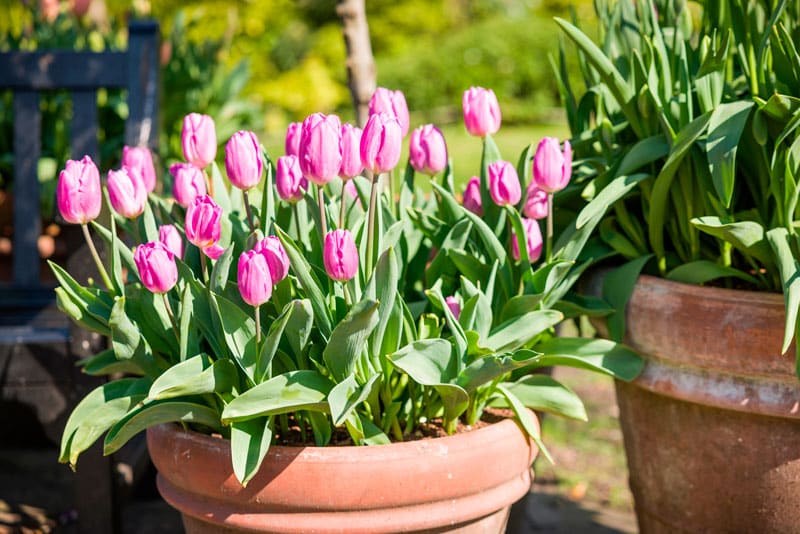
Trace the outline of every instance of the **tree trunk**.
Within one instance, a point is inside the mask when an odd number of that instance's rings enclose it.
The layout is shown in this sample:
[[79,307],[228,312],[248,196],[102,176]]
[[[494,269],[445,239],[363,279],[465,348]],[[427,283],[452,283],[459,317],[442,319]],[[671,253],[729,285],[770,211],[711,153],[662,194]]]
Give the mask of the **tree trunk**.
[[348,83],[352,98],[358,124],[363,128],[368,118],[368,103],[376,87],[376,68],[372,52],[365,7],[365,0],[338,0],[336,11],[341,21],[347,54],[346,64],[348,76]]

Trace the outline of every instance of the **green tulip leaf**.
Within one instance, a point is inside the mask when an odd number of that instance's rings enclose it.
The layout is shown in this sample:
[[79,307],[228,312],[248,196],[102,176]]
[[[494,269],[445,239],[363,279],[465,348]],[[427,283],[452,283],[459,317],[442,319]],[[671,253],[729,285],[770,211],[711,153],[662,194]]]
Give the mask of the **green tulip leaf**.
[[517,350],[527,344],[541,333],[559,323],[563,318],[563,314],[554,310],[540,310],[526,313],[513,318],[494,328],[485,343],[486,347],[496,352],[508,352]]
[[667,274],[666,278],[673,281],[699,285],[718,278],[735,277],[758,286],[758,280],[752,276],[740,270],[730,267],[723,266],[707,260],[698,260],[681,265],[672,270]]
[[247,420],[231,422],[231,454],[234,473],[237,479],[244,488],[248,483],[255,476],[268,452],[273,434],[271,417],[259,417]]
[[609,340],[584,338],[569,338],[555,337],[536,345],[536,350],[542,354],[536,363],[539,367],[559,365],[585,369],[605,374],[624,381],[630,381],[636,378],[644,368],[645,362],[638,354],[622,345]]
[[256,373],[257,359],[255,343],[255,323],[254,318],[247,314],[237,305],[221,296],[211,293],[209,299],[213,311],[219,319],[222,330],[222,334],[230,354],[252,383],[256,382]]
[[[790,240],[794,239],[797,245],[796,236],[791,236],[785,228],[776,228],[766,232],[766,237],[775,254],[782,283],[786,312],[784,335],[782,347],[782,354],[788,350],[794,336],[797,322],[798,310],[800,306],[800,278],[798,274],[800,270],[800,265],[793,251]],[[800,358],[798,358],[797,373],[800,377]]]
[[153,382],[147,397],[154,400],[160,400],[182,396],[229,392],[237,383],[237,373],[235,365],[229,359],[223,359],[211,362],[207,355],[201,354],[173,366],[168,369]]
[[231,401],[224,409],[222,415],[223,422],[227,423],[232,421],[249,419],[258,416],[282,414],[300,410],[305,410],[329,412],[327,397],[335,384],[329,379],[316,371],[309,370],[289,371],[253,387]]
[[712,112],[708,127],[708,137],[706,145],[706,149],[714,187],[720,199],[725,207],[730,207],[731,200],[733,195],[736,164],[736,155],[739,142],[751,113],[753,106],[753,101],[741,101],[720,104]]
[[528,350],[521,350],[514,353],[495,354],[478,359],[465,368],[459,376],[456,382],[470,394],[483,385],[488,383],[501,376],[514,370],[531,364],[538,358],[538,353]]
[[357,406],[367,400],[381,376],[380,374],[374,374],[363,386],[359,386],[354,375],[350,375],[344,380],[332,388],[328,396],[328,401],[334,426],[338,426],[345,423]]
[[355,372],[357,360],[361,355],[368,337],[376,327],[379,321],[378,311],[379,303],[373,300],[363,300],[353,306],[345,317],[334,329],[323,352],[323,358],[334,379],[338,382],[342,381]]
[[497,390],[504,397],[515,414],[517,420],[521,425],[525,431],[533,440],[539,448],[544,456],[549,462],[554,463],[554,461],[541,439],[541,433],[540,428],[535,416],[527,409],[520,399],[507,388],[498,383]]
[[649,254],[632,260],[608,273],[603,280],[603,297],[615,311],[608,318],[608,327],[609,335],[613,341],[621,342],[624,337],[625,329],[625,316],[627,304],[633,292],[636,280],[644,266],[653,255]]
[[[531,374],[515,382],[501,384],[527,407],[534,410],[553,414],[581,421],[587,421],[588,419],[585,408],[581,400],[571,389],[547,375],[541,374]],[[497,398],[491,402],[492,407],[505,408],[509,407],[507,400],[503,398]]]

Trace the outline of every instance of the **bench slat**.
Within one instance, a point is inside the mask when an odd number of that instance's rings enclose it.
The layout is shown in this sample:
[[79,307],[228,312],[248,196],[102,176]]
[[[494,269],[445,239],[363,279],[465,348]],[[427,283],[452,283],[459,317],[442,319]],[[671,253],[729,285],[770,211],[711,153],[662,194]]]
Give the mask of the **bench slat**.
[[0,88],[9,88],[17,90],[89,89],[101,87],[114,88],[125,88],[128,84],[127,59],[125,52],[98,52],[55,51],[37,52],[12,51],[0,54]]
[[14,159],[15,163],[14,196],[13,277],[15,286],[30,287],[39,285],[39,265],[38,238],[41,232],[38,173],[37,167],[41,151],[41,115],[39,107],[39,94],[35,91],[16,91],[14,95]]
[[98,117],[96,89],[71,92],[72,100],[71,141],[71,159],[80,159],[85,155],[89,155],[98,166],[99,164],[99,152],[97,132]]

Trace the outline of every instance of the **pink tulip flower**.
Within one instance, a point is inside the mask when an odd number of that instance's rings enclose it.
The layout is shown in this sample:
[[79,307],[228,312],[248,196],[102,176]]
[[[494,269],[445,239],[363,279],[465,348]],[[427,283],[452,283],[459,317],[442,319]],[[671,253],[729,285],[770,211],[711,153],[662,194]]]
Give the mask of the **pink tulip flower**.
[[229,180],[233,186],[245,191],[255,187],[260,181],[263,168],[260,145],[255,134],[249,131],[238,131],[229,140],[225,148],[225,165]]
[[477,176],[473,176],[468,182],[463,195],[463,206],[474,214],[481,216],[483,215],[482,200],[480,189],[480,180]]
[[147,193],[151,193],[155,190],[156,182],[156,173],[152,158],[152,155],[149,149],[145,147],[134,147],[124,146],[121,165],[123,169],[130,171],[131,170],[138,172],[144,184]]
[[489,191],[492,199],[498,206],[511,205],[515,205],[520,201],[521,195],[521,187],[517,173],[512,164],[506,161],[500,160],[489,164],[488,169],[488,173]]
[[341,146],[342,162],[338,173],[341,178],[346,180],[361,174],[364,168],[360,155],[360,143],[362,135],[362,130],[348,123],[344,123],[341,129]]
[[276,174],[275,179],[277,191],[280,198],[291,203],[297,202],[302,199],[305,191],[308,187],[308,180],[304,177],[300,167],[298,157],[291,155],[286,155],[278,158],[276,166]]
[[384,113],[378,113],[370,116],[362,134],[360,146],[361,160],[365,168],[371,171],[376,175],[392,170],[397,164],[400,157],[402,138],[401,126],[395,116]]
[[382,87],[378,87],[371,98],[369,104],[369,115],[381,113],[386,113],[395,116],[400,125],[402,139],[407,135],[410,125],[408,108],[404,94],[399,90],[393,91]]
[[159,227],[159,241],[177,258],[183,259],[184,245],[182,236],[176,227],[170,224],[166,224]]
[[100,212],[102,201],[102,195],[98,168],[89,156],[85,156],[80,160],[68,160],[64,169],[60,172],[56,192],[58,209],[65,221],[75,224],[85,224],[97,218]]
[[302,123],[298,122],[293,122],[288,125],[285,140],[285,155],[299,156],[299,150],[302,131]]
[[445,298],[445,300],[447,306],[455,318],[458,320],[461,312],[461,308],[460,304],[457,299],[453,296],[449,296]]
[[217,244],[220,237],[222,210],[208,195],[196,197],[187,209],[185,221],[185,231],[187,240],[195,245],[207,256],[212,259],[217,259],[225,250]]
[[241,254],[238,261],[238,289],[244,301],[252,306],[259,306],[269,300],[272,294],[272,282],[266,258],[261,254],[254,250],[249,250]]
[[499,130],[501,123],[501,114],[497,98],[493,90],[479,87],[472,87],[464,92],[462,103],[463,112],[466,129],[470,135],[482,137],[495,134]]
[[107,179],[107,187],[111,204],[115,211],[124,217],[132,219],[141,215],[144,211],[147,198],[147,192],[138,171],[131,169],[127,170],[124,168],[117,171],[112,170],[108,172]]
[[532,219],[543,219],[547,217],[548,207],[547,193],[536,185],[536,182],[532,180],[529,184],[527,190],[527,196],[523,211],[524,215]]
[[166,293],[177,283],[178,273],[173,253],[161,242],[148,242],[137,247],[134,254],[134,259],[142,284],[153,293]]
[[340,145],[341,131],[341,121],[336,115],[325,115],[321,113],[316,113],[304,119],[298,158],[303,175],[309,180],[320,186],[337,177],[341,166],[342,157]]
[[275,236],[269,236],[257,242],[253,249],[264,256],[267,262],[271,278],[273,285],[278,283],[287,276],[290,264],[288,256],[284,248],[279,239]]
[[359,261],[358,252],[352,235],[349,230],[343,229],[338,229],[328,233],[325,237],[323,258],[326,271],[331,279],[343,282],[350,280],[355,276],[358,270]]
[[217,142],[214,121],[210,116],[196,113],[191,113],[184,117],[181,139],[184,156],[186,160],[201,169],[213,162],[216,156],[217,146]]
[[539,188],[548,193],[554,193],[563,189],[567,186],[571,178],[572,162],[572,153],[569,141],[564,142],[563,154],[557,138],[545,137],[540,141],[535,154],[533,164],[533,179]]
[[[542,252],[543,241],[540,227],[536,220],[523,217],[522,221],[525,232],[525,242],[530,262],[534,262],[538,260]],[[519,240],[512,230],[512,255],[515,260],[520,260],[520,255]]]
[[417,171],[432,176],[441,172],[446,168],[448,161],[448,156],[447,149],[444,137],[440,129],[430,123],[415,129],[410,136],[409,153],[411,166]]
[[202,170],[189,163],[175,163],[170,168],[170,172],[173,177],[173,195],[178,204],[184,207],[188,207],[194,200],[197,196],[203,196],[207,194],[206,179]]

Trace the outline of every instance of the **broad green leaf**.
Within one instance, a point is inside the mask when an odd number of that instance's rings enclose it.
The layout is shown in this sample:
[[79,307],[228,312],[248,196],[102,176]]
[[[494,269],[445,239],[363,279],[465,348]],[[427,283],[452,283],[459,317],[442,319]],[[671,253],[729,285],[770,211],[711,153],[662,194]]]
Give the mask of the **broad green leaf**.
[[254,319],[235,304],[221,296],[212,293],[210,297],[210,303],[212,307],[212,313],[216,314],[220,322],[223,338],[233,358],[252,382],[256,383],[256,370],[257,358],[255,344],[255,324]]
[[692,224],[703,232],[728,242],[742,252],[755,258],[767,266],[774,265],[774,260],[769,246],[765,238],[764,228],[759,223],[752,221],[742,221],[730,223],[725,223],[718,217],[706,216],[692,219]]
[[307,370],[300,370],[284,373],[253,387],[231,401],[223,410],[222,419],[225,423],[232,421],[249,419],[254,417],[266,415],[274,415],[301,410],[306,410],[328,412],[327,396],[335,384],[317,371]]
[[331,319],[324,295],[319,283],[303,253],[286,233],[276,226],[275,232],[283,245],[296,276],[306,294],[314,312],[313,317],[323,337],[327,339],[331,334]]
[[[785,228],[773,228],[766,233],[767,239],[775,255],[782,283],[785,302],[786,314],[782,353],[786,352],[790,347],[795,331],[800,300],[800,264],[794,255],[790,240],[794,238]],[[800,376],[800,362],[796,373]]]
[[488,279],[491,271],[490,267],[479,260],[474,255],[463,250],[449,249],[448,256],[458,270],[467,278],[474,283],[480,283]]
[[600,298],[572,293],[566,295],[552,306],[556,310],[564,314],[565,318],[577,317],[583,315],[594,317],[600,317],[610,315],[614,310],[606,301]]
[[220,257],[215,261],[211,272],[210,281],[210,288],[212,292],[219,294],[223,294],[228,281],[232,260],[233,258],[234,246],[232,245],[227,247]]
[[538,362],[537,366],[562,365],[586,369],[602,373],[624,381],[630,381],[636,378],[643,370],[645,362],[638,354],[622,345],[609,340],[584,338],[569,338],[555,337],[536,345],[536,350],[542,354]]
[[[425,293],[434,305],[442,310],[448,326],[454,338],[456,346],[457,353],[462,356],[466,353],[467,345],[466,337],[463,329],[447,305],[445,298],[442,294],[440,289],[440,285],[436,285]],[[461,359],[457,362],[459,373],[461,369]]]
[[264,339],[261,346],[256,364],[256,374],[257,382],[261,382],[271,377],[271,367],[272,361],[278,349],[282,337],[287,326],[291,320],[294,311],[299,308],[298,301],[292,301],[285,306],[280,316],[275,319],[270,326],[268,334]]
[[74,298],[75,297],[62,287],[57,287],[55,290],[57,307],[78,325],[86,329],[100,334],[106,336],[110,335],[110,330],[107,324],[99,320],[87,312],[86,304]]
[[338,426],[343,424],[357,406],[367,400],[381,375],[376,373],[363,386],[359,386],[353,374],[349,376],[332,388],[328,396],[328,402],[330,407],[330,411],[334,426]]
[[505,398],[515,414],[516,418],[526,432],[534,441],[539,448],[543,455],[549,462],[554,463],[553,459],[541,440],[541,433],[539,425],[534,414],[529,410],[525,406],[510,390],[502,385],[498,384],[497,389]]
[[112,345],[115,354],[118,359],[127,360],[132,359],[136,353],[142,341],[142,336],[139,328],[127,315],[125,309],[126,297],[119,297],[116,302],[112,310],[109,321],[109,325],[111,329]]
[[706,145],[709,166],[711,171],[714,187],[720,199],[725,207],[730,207],[734,186],[737,147],[746,125],[753,105],[753,101],[740,101],[721,104],[712,111],[708,127],[708,137]]
[[358,413],[351,413],[345,422],[348,431],[355,443],[367,445],[383,445],[391,443],[387,435],[368,418]]
[[560,312],[553,310],[540,310],[527,313],[504,322],[493,330],[485,343],[486,347],[496,352],[504,352],[517,350],[528,343],[539,334],[558,323],[564,318]]
[[287,339],[290,346],[296,358],[302,353],[306,345],[313,326],[313,309],[308,299],[292,300],[293,311],[286,326],[284,339]]
[[667,274],[666,278],[673,281],[699,285],[715,279],[727,277],[734,277],[758,285],[759,281],[752,276],[740,270],[730,267],[723,266],[707,260],[699,260],[678,266]]
[[106,328],[105,333],[107,334],[107,324],[114,301],[112,296],[103,290],[81,286],[67,271],[60,266],[48,260],[48,263],[55,278],[60,285],[60,289],[69,296],[72,303],[80,308],[80,316],[89,321],[93,318],[98,323]]
[[229,193],[228,192],[225,181],[216,162],[215,161],[210,164],[211,170],[211,179],[212,189],[208,193],[212,196],[214,200],[222,209],[222,213],[231,213],[232,209],[233,209]]
[[514,353],[496,354],[481,358],[472,363],[464,369],[457,379],[457,383],[465,389],[468,393],[472,393],[480,387],[505,374],[519,368],[524,367],[532,363],[538,357],[538,353],[528,350],[521,350]]
[[457,376],[457,363],[459,359],[452,354],[452,346],[445,340],[439,338],[412,342],[388,357],[397,368],[409,375],[414,381],[422,385],[434,387],[442,400],[445,410],[445,418],[452,421],[467,409],[469,401],[469,395],[464,389],[453,382]]
[[390,247],[379,257],[374,276],[367,285],[373,289],[368,289],[365,294],[377,299],[379,303],[378,312],[378,322],[369,339],[369,352],[372,357],[379,357],[384,355],[381,351],[383,341],[395,302],[399,278],[395,250]]
[[269,449],[273,435],[271,417],[259,417],[248,420],[231,422],[231,454],[234,473],[237,479],[244,488],[248,483],[258,471]]
[[310,411],[306,414],[310,422],[315,440],[315,444],[319,447],[326,446],[330,441],[333,430],[328,417],[317,411]]
[[[110,273],[116,294],[120,295],[124,294],[124,283],[121,260],[121,249],[120,240],[117,234],[116,228],[115,217],[110,217],[111,240],[110,249]],[[108,191],[106,188],[105,194],[107,197]]]
[[[547,375],[541,374],[531,374],[513,383],[503,383],[502,385],[512,393],[526,406],[531,409],[582,421],[588,420],[585,408],[579,397],[569,388]],[[500,402],[494,401],[491,406],[498,407],[508,407],[507,402]]]
[[648,220],[649,230],[649,240],[660,263],[660,268],[665,268],[665,251],[663,243],[663,234],[666,223],[666,213],[672,181],[683,159],[694,144],[705,131],[710,121],[712,112],[708,112],[697,118],[680,131],[675,139],[671,152],[654,183],[650,198],[651,202]]
[[361,355],[368,337],[378,324],[379,319],[378,314],[379,303],[373,300],[363,300],[353,306],[345,317],[334,329],[323,352],[323,357],[328,369],[335,380],[340,382],[355,372],[357,360]]
[[73,410],[62,433],[59,461],[63,463],[69,462],[72,466],[76,464],[79,454],[88,448],[107,430],[118,421],[145,397],[152,381],[147,378],[122,378],[101,385],[85,396]]
[[537,310],[544,294],[538,293],[540,294],[530,294],[518,295],[507,301],[502,310],[501,319],[504,322],[527,313]]
[[193,322],[194,298],[190,285],[187,283],[182,292],[181,303],[178,320],[179,324],[179,344],[180,350],[179,357],[180,361],[184,361],[190,356],[199,353],[199,337],[197,332],[198,328],[190,328]]
[[590,221],[605,214],[606,210],[632,190],[639,182],[650,177],[650,175],[645,173],[638,173],[629,175],[620,175],[616,177],[603,188],[581,211],[578,216],[576,225],[577,230],[581,228]]
[[602,296],[615,311],[607,318],[609,335],[612,340],[621,342],[624,337],[625,329],[625,316],[627,305],[634,288],[637,279],[643,267],[653,255],[649,254],[632,260],[608,273],[603,280]]
[[119,373],[123,374],[144,375],[144,371],[134,362],[130,360],[120,360],[115,357],[113,349],[106,349],[92,356],[79,360],[77,364],[83,372],[91,376],[95,376],[110,375]]
[[465,277],[461,277],[461,287],[462,293],[467,299],[461,311],[461,314],[458,319],[465,331],[468,330],[473,330],[477,332],[482,339],[488,336],[493,323],[493,315],[491,307],[491,303],[484,293],[482,292]]
[[237,383],[237,372],[233,363],[227,359],[221,359],[212,363],[206,355],[199,355],[171,367],[154,381],[148,393],[148,399],[160,400],[183,396],[230,392]]
[[117,451],[134,436],[149,427],[164,423],[177,422],[191,423],[205,426],[217,431],[221,430],[219,415],[217,411],[207,406],[191,402],[183,402],[172,400],[164,400],[142,405],[131,411],[115,424],[106,435],[103,450],[104,455],[110,455]]

